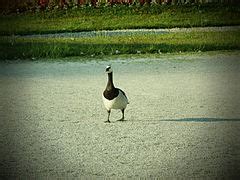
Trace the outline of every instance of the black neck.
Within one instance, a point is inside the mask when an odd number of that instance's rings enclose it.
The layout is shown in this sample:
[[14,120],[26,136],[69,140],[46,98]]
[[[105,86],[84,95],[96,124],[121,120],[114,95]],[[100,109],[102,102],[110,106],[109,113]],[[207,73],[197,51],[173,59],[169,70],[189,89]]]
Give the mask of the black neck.
[[109,90],[114,89],[115,88],[113,82],[113,73],[111,72],[112,73],[108,73],[108,81],[106,89]]

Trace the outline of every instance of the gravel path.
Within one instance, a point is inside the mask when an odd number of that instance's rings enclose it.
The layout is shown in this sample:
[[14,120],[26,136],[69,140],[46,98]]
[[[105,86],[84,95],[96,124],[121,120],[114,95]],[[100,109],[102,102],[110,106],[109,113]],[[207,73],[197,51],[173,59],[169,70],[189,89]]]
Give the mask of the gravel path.
[[[158,58],[147,59],[143,58],[116,59],[112,61],[68,62],[43,62],[1,63],[0,68],[0,82],[1,86],[0,101],[0,155],[0,176],[17,179],[21,179],[86,178],[108,177],[113,178],[136,178],[143,177],[152,178],[156,177],[165,178],[230,178],[239,176],[240,168],[240,108],[240,62],[239,53],[234,53],[209,55],[204,53],[183,55],[163,55]],[[113,68],[115,85],[125,90],[131,102],[126,110],[126,122],[115,121],[121,117],[120,111],[113,111],[110,124],[103,123],[108,116],[102,104],[101,93],[105,87],[107,79],[104,69],[110,62]]]
[[103,36],[107,36],[126,35],[134,35],[139,34],[137,35],[148,34],[161,34],[177,32],[189,32],[196,31],[200,32],[211,31],[240,31],[240,26],[225,26],[221,27],[201,27],[185,28],[181,28],[161,29],[134,29],[114,30],[105,30],[99,31],[81,32],[77,32],[67,33],[69,32],[61,33],[50,34],[34,35],[24,35],[20,37],[30,38],[34,38],[32,37],[39,38],[45,38],[56,37],[73,38],[86,37]]

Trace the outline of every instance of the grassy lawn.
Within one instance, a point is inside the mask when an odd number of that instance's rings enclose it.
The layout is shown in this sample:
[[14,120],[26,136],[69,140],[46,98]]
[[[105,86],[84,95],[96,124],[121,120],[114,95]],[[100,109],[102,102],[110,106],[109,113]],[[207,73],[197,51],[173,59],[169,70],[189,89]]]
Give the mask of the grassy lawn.
[[0,42],[0,53],[1,59],[23,59],[48,58],[56,58],[74,56],[78,56],[87,57],[111,55],[118,54],[144,54],[148,53],[157,54],[161,53],[188,52],[208,51],[219,50],[240,50],[240,31],[225,31],[223,32],[191,32],[185,33],[181,32],[161,34],[135,35],[102,36],[75,38],[38,38],[40,37],[27,38],[15,36],[9,37],[1,37]]
[[239,5],[233,6],[216,5],[212,4],[207,4],[203,5],[187,5],[181,6],[163,5],[141,6],[136,5],[128,6],[123,5],[113,6],[102,6],[95,8],[87,6],[71,9],[59,10],[59,9],[36,12],[26,12],[18,14],[4,14],[0,15],[0,55],[1,59],[15,59],[56,58],[74,56],[90,57],[120,54],[151,54],[172,52],[190,52],[220,50],[240,50],[240,32],[236,31],[212,32],[180,32],[161,34],[144,34],[108,36],[101,35],[93,37],[80,37],[76,38],[50,37],[45,38],[37,37],[24,37],[13,35],[34,34],[41,34],[63,32],[71,32],[101,30],[128,29],[135,28],[157,28],[190,27],[220,26],[231,25],[240,25],[240,9]]
[[120,5],[111,7],[109,6],[103,6],[96,8],[86,6],[81,8],[61,10],[52,10],[37,12],[28,12],[17,14],[0,15],[0,35],[25,34],[39,34],[61,32],[86,31],[95,30],[131,29],[132,28],[161,28],[184,27],[197,27],[231,25],[240,25],[240,9],[239,5],[234,6],[216,5],[212,4],[208,5],[204,5],[190,5],[180,6],[162,5],[142,6],[135,5],[129,6]]

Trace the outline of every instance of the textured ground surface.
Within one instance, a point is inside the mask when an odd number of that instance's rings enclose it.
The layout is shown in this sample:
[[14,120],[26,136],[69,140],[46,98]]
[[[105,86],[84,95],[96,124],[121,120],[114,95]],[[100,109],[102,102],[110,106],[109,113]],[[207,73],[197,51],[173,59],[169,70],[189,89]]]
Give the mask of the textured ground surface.
[[[32,62],[1,64],[0,69],[0,155],[0,162],[1,176],[31,178],[40,179],[58,177],[68,178],[77,177],[163,177],[201,178],[227,177],[240,175],[240,113],[239,109],[240,105],[240,67],[239,52],[235,53],[209,55],[202,53],[191,55],[163,55],[156,59],[116,59],[112,61],[87,62],[83,63],[73,62],[56,62],[52,63],[44,62]],[[126,122],[115,121],[121,117],[121,112],[113,111],[110,124],[103,123],[108,117],[102,103],[101,94],[106,85],[107,77],[103,70],[110,62],[113,68],[115,85],[125,90],[129,98],[130,103],[126,111]]]

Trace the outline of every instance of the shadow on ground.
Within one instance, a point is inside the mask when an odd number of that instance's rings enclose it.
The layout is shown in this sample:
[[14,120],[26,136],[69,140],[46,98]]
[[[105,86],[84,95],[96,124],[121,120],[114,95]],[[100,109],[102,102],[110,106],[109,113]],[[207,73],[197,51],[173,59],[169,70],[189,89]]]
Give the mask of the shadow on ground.
[[179,119],[167,119],[151,120],[127,120],[123,122],[129,122],[127,121],[134,122],[142,121],[149,122],[153,122],[151,121],[158,122],[167,122],[165,121],[170,122],[240,122],[240,118],[231,119],[223,118],[183,118]]

